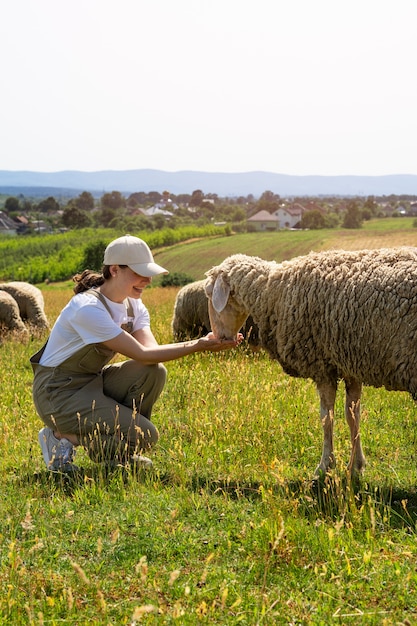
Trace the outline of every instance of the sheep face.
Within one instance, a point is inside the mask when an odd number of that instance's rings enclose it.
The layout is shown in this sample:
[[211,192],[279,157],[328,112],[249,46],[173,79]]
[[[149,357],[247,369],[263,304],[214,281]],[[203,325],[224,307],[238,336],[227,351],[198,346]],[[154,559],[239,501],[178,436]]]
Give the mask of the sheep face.
[[212,331],[216,338],[223,339],[236,339],[237,334],[248,317],[248,312],[244,311],[235,300],[230,292],[230,288],[224,277],[220,274],[216,278],[212,277],[208,278],[205,285],[205,289],[208,300],[208,308],[211,326]]

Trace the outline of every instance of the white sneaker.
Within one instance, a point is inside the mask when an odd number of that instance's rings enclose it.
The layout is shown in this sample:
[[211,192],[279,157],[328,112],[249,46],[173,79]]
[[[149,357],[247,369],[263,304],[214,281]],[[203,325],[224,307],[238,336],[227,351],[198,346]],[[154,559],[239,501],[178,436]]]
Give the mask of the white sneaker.
[[52,429],[45,427],[38,432],[38,440],[42,450],[44,460],[48,470],[55,471],[72,471],[77,468],[73,464],[73,459],[75,454],[75,450],[73,444],[65,438],[58,440],[54,435]]
[[153,465],[153,463],[151,459],[145,456],[141,455],[134,454],[131,458],[132,463],[136,465],[138,467],[145,469],[150,469]]

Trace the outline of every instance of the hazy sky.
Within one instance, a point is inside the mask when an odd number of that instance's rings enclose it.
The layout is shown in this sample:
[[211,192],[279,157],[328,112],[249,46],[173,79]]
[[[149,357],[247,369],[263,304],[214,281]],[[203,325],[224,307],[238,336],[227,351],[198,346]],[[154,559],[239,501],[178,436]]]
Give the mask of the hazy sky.
[[11,0],[0,3],[1,36],[0,169],[41,171],[125,169],[198,170],[214,172],[240,172],[260,170],[289,174],[354,175],[417,174],[417,78],[416,0],[179,0]]

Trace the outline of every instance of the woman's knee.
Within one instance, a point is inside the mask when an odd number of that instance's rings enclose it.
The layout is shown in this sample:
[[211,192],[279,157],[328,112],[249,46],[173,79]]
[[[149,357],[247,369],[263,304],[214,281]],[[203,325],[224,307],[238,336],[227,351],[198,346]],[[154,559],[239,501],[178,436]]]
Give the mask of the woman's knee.
[[156,401],[165,386],[167,375],[167,370],[163,364],[153,364],[155,365],[142,366],[137,378],[130,387],[126,397],[129,398],[149,397],[152,404]]
[[167,376],[167,369],[162,363],[153,364],[144,366],[142,365],[138,374],[138,380],[142,379],[146,379],[151,381],[157,386],[163,387],[165,384]]
[[129,360],[118,364],[107,366],[103,371],[104,393],[120,402],[130,405],[130,400],[135,397],[139,397],[142,395],[150,395],[157,398],[161,392],[166,382],[167,375],[167,371],[164,365],[160,363],[149,365],[143,365],[133,360]]

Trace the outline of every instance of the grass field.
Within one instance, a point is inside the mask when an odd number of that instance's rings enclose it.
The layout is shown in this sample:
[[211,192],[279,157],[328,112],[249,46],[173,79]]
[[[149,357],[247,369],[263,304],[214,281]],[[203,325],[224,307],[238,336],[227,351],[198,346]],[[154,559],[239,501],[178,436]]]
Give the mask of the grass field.
[[[415,404],[408,395],[369,388],[364,389],[362,437],[368,464],[363,480],[355,487],[347,482],[346,467],[349,457],[349,436],[343,418],[343,396],[338,397],[335,437],[337,468],[321,485],[311,479],[320,457],[322,439],[317,392],[311,382],[288,377],[263,352],[253,353],[245,345],[228,354],[199,354],[167,364],[169,379],[153,416],[162,436],[153,454],[154,470],[140,475],[120,469],[109,473],[91,463],[83,451],[77,452],[77,463],[83,470],[72,480],[46,473],[37,443],[37,432],[41,425],[31,402],[31,373],[28,360],[46,338],[38,334],[25,345],[6,337],[1,344],[1,383],[0,483],[2,496],[0,522],[0,624],[23,625],[243,624],[247,625],[298,624],[417,624],[417,462],[417,425]],[[233,251],[276,257],[269,235],[242,235],[241,250],[233,249],[235,237],[225,239],[230,248],[221,250],[219,240],[192,243],[164,251],[157,258],[175,271],[201,271]],[[375,247],[400,243],[416,245],[417,236],[411,228],[401,231],[334,233],[297,233],[299,240],[282,238],[282,255],[292,255],[321,247]],[[144,299],[151,312],[154,332],[160,342],[171,342],[169,327],[176,289],[147,289]],[[52,322],[71,295],[71,283],[43,286],[47,312]]]
[[268,260],[282,261],[296,256],[306,254],[312,250],[334,249],[341,248],[348,250],[370,248],[390,247],[402,245],[417,246],[417,228],[413,227],[414,218],[388,218],[365,222],[363,228],[357,230],[347,229],[333,229],[309,231],[283,231],[264,233],[249,233],[211,239],[202,239],[185,243],[181,243],[156,253],[158,263],[172,271],[183,272],[197,280],[203,278],[205,273],[210,267],[219,263],[230,254],[239,253],[259,256]]

